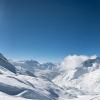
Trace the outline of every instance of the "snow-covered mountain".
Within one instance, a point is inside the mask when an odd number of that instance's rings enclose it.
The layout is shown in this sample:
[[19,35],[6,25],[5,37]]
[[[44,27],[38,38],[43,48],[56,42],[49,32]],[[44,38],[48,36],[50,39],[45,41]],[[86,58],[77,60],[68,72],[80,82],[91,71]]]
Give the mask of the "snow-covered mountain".
[[[19,67],[22,63],[23,66],[21,66],[23,69],[24,72],[28,71],[30,72],[29,73],[25,73],[21,73],[17,72],[18,68],[10,63],[9,62],[1,53],[1,57],[0,59],[4,61],[2,65],[2,62],[0,62],[1,68],[0,66],[0,71],[1,69],[2,73],[0,73],[0,100],[27,100],[25,99],[30,100],[58,100],[63,97],[62,96],[68,97],[72,94],[69,94],[66,92],[61,88],[55,84],[50,80],[45,77],[36,76],[34,75],[34,71],[35,69],[42,70],[41,69],[38,62],[34,61],[30,61],[20,62],[20,63]],[[22,69],[19,69],[20,72]],[[33,73],[30,74],[28,74],[31,72]],[[46,70],[49,68],[45,68]],[[17,63],[19,64],[18,61]],[[8,69],[11,68],[13,69]],[[13,73],[15,74],[10,74]]]
[[37,61],[33,60],[19,61],[8,61],[1,53],[0,56],[0,100],[100,100],[100,57],[93,56],[89,57],[90,56],[82,56],[84,55],[79,56],[75,55],[71,56],[71,55],[66,57],[60,64],[49,63],[49,62],[41,64]]
[[10,63],[9,62],[0,52],[0,69],[3,69],[0,71],[6,71],[4,70],[8,71],[11,71],[12,73],[16,73],[16,68],[14,67],[15,66]]
[[54,64],[50,62],[41,64],[37,61],[33,60],[24,60],[26,61],[21,61],[11,62],[16,68],[18,73],[20,74],[24,74],[27,75],[25,74],[32,76],[43,77],[48,79],[51,80],[56,77],[56,76],[60,74],[60,70],[59,69],[58,64]]
[[[77,95],[90,95],[94,96],[95,95],[99,95],[100,93],[100,57],[96,57],[94,58],[91,57],[87,59],[86,57],[86,60],[81,62],[80,64],[80,61],[78,66],[76,66],[77,65],[74,61],[75,59],[73,61],[75,64],[76,65],[72,68],[68,68],[70,69],[66,70],[55,78],[55,79],[52,81],[56,84],[65,89],[66,89],[67,93],[69,90],[69,94],[70,92]],[[99,100],[100,98],[98,99],[84,99],[87,100]],[[79,59],[79,56],[78,57]]]

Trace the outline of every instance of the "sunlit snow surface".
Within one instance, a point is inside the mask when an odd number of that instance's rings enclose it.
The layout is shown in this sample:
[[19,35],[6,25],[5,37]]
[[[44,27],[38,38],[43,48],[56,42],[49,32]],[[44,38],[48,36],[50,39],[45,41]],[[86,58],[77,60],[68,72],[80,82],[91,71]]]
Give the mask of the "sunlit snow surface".
[[[71,55],[65,58],[61,63],[57,64],[49,63],[41,64],[36,61],[31,61],[33,60],[28,61],[14,62],[9,63],[9,61],[2,55],[1,54],[0,61],[0,100],[100,100],[100,58],[95,56],[87,57],[89,56],[76,56],[78,55],[71,56]],[[11,67],[13,67],[13,70],[11,70]],[[15,71],[16,69],[16,73]]]

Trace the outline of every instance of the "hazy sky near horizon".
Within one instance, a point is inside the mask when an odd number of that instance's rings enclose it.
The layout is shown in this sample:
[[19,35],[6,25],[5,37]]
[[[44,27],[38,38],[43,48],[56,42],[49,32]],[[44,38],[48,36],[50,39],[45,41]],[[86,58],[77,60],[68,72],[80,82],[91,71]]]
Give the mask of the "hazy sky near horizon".
[[100,55],[100,1],[98,0],[0,0],[0,52],[4,53],[7,57],[17,59],[36,59],[42,61],[58,61],[68,54],[77,54],[94,55],[92,54]]

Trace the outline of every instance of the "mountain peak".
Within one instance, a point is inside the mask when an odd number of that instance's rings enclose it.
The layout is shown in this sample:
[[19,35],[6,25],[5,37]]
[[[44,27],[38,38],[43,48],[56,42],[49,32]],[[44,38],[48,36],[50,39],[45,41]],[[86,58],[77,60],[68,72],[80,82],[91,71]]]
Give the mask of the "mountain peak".
[[100,57],[96,57],[95,59],[89,59],[83,62],[83,66],[88,67],[92,67],[93,63],[100,63]]
[[14,66],[4,57],[2,53],[0,53],[0,66],[1,66],[6,69],[14,73],[16,73],[16,70]]
[[0,54],[0,58],[6,60],[7,62],[7,60],[1,52]]

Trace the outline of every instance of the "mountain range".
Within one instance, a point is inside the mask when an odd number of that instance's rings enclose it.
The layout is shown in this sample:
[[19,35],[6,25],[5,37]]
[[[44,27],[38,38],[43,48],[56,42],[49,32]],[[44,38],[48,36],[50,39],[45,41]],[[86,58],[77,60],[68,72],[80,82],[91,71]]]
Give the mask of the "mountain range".
[[51,62],[43,63],[42,64],[37,61],[33,60],[12,61],[9,61],[4,55],[0,53],[0,100],[100,100],[100,57],[94,56],[74,55],[70,55],[66,57],[65,58],[63,61],[55,64]]

